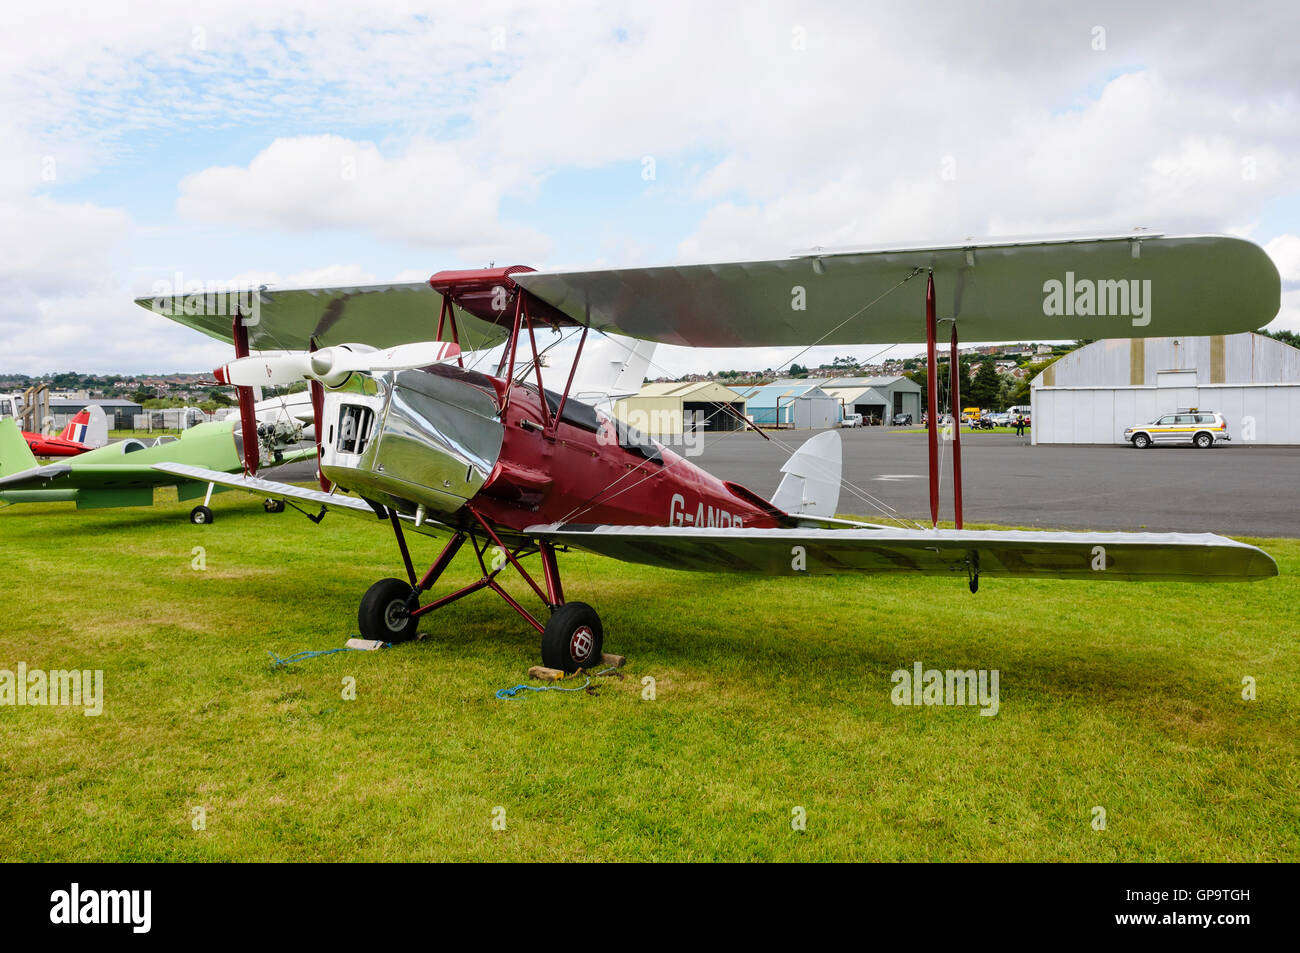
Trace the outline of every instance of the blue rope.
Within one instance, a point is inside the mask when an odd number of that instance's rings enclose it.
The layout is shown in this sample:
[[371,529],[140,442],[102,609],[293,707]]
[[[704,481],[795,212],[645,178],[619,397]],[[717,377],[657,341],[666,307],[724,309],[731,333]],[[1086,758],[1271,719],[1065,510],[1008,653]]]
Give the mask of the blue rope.
[[521,691],[540,692],[552,691],[565,692],[583,692],[591,685],[591,678],[588,676],[583,686],[566,688],[555,685],[534,686],[525,684],[520,684],[513,687],[500,689],[495,692],[495,697],[499,699],[515,698]]
[[[369,651],[364,649],[358,649],[348,646],[328,650],[316,651],[303,651],[286,658],[281,658],[273,652],[267,651],[273,660],[271,667],[276,668],[286,666],[292,663],[316,657],[325,656],[341,652],[362,651]],[[384,643],[384,647],[391,647],[391,643]]]

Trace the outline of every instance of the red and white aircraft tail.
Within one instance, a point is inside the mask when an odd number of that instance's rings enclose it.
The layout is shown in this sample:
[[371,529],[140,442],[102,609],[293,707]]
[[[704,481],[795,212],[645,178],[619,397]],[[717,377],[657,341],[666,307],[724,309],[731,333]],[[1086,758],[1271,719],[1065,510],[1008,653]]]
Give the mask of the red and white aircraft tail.
[[91,405],[74,416],[68,423],[59,436],[62,439],[82,444],[92,449],[105,446],[108,442],[108,429],[106,416],[102,408],[96,405]]

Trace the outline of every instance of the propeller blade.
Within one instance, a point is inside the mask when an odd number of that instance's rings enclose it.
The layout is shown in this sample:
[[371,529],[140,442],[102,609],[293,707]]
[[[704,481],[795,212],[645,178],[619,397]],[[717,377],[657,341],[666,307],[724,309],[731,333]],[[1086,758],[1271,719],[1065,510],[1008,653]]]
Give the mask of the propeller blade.
[[312,368],[310,356],[306,354],[288,354],[269,357],[241,357],[215,370],[214,375],[219,382],[242,387],[289,384],[305,379],[310,379]]
[[337,386],[351,373],[378,373],[424,367],[455,358],[460,354],[460,347],[453,343],[435,341],[410,343],[383,350],[378,350],[360,345],[340,345],[315,352],[311,355],[312,373],[325,384]]
[[218,382],[240,386],[277,385],[293,383],[301,380],[318,381],[329,386],[339,386],[352,372],[376,373],[428,366],[457,357],[461,353],[457,344],[442,342],[417,342],[379,351],[364,345],[339,345],[307,353],[270,356],[242,357],[215,370],[214,374]]

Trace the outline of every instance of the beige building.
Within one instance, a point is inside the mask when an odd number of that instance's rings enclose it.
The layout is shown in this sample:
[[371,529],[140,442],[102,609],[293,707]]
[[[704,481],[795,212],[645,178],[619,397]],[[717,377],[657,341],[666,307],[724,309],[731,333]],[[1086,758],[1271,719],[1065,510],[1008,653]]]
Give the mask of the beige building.
[[678,435],[702,429],[709,433],[741,429],[746,403],[741,395],[725,386],[714,382],[668,382],[647,384],[634,396],[617,401],[614,406],[615,416],[628,425],[650,436]]

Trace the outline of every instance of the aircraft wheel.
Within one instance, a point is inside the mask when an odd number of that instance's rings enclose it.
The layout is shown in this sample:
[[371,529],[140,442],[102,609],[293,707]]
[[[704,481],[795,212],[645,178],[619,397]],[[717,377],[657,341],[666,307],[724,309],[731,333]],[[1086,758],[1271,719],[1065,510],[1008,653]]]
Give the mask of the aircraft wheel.
[[410,616],[412,588],[407,581],[389,578],[378,581],[369,588],[361,600],[358,615],[358,628],[363,638],[395,643],[411,640],[415,637],[419,619]]
[[214,521],[214,515],[210,508],[204,505],[200,505],[193,508],[190,513],[189,519],[192,524],[200,525],[209,524]]
[[268,499],[263,502],[264,510],[268,513],[283,513],[286,507],[283,500]]
[[603,644],[603,628],[597,613],[589,605],[579,602],[569,602],[557,608],[546,625],[542,638],[542,659],[545,666],[571,673],[580,668],[590,668],[600,661]]
[[1213,437],[1207,433],[1198,433],[1194,439],[1194,443],[1197,448],[1204,449],[1209,448],[1213,443]]
[[1151,439],[1145,434],[1139,433],[1133,437],[1132,441],[1135,448],[1140,449],[1145,449],[1151,445]]

